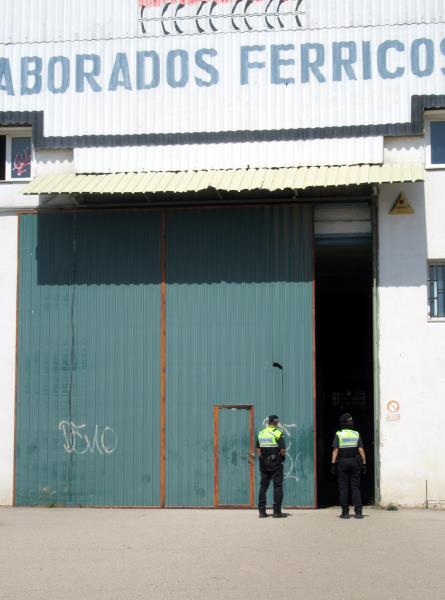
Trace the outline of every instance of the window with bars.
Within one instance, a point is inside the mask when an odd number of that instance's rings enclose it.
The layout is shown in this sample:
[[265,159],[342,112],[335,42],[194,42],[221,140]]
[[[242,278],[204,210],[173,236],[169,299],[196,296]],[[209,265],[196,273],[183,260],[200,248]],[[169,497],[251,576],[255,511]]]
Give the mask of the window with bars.
[[429,300],[429,318],[445,318],[445,262],[431,262],[428,266],[428,278]]

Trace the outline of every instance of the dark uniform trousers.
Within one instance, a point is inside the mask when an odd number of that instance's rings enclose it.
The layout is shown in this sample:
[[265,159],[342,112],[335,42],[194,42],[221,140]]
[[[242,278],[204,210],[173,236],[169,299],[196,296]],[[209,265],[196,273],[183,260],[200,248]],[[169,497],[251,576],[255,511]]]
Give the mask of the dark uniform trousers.
[[273,508],[275,514],[281,512],[281,508],[283,497],[283,480],[284,474],[283,464],[276,466],[266,466],[260,463],[261,481],[259,495],[259,502],[258,506],[260,510],[266,508],[266,495],[271,481],[273,481],[274,490],[273,499]]
[[349,509],[349,493],[351,490],[352,503],[356,511],[361,509],[362,506],[361,501],[360,484],[361,462],[359,456],[348,458],[341,458],[338,462],[337,469],[339,496],[341,507],[345,509]]

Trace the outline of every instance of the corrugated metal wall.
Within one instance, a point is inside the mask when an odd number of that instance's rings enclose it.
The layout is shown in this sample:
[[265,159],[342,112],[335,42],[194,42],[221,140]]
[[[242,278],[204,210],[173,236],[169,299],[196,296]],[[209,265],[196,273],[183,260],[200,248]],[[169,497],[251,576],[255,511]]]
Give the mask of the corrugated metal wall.
[[[139,0],[33,0],[9,0],[2,3],[2,18],[0,22],[0,43],[73,40],[130,37],[139,34],[138,18],[140,15]],[[300,17],[302,29],[310,29],[436,22],[445,19],[445,9],[443,0],[375,0],[371,2],[359,2],[355,0],[304,0],[299,8],[304,14]],[[262,12],[257,3],[251,10],[251,13]],[[229,3],[225,12],[229,12],[233,6]],[[173,28],[172,35],[177,32]],[[215,15],[219,13],[217,8]]]
[[128,37],[137,34],[138,0],[35,0],[31,2],[27,0],[7,0],[2,3],[2,18],[0,22],[0,42],[5,43],[25,43],[41,41],[56,41],[122,37]]
[[101,212],[58,215],[27,215],[20,218],[20,298],[18,386],[17,395],[16,499],[18,505],[54,504],[75,505],[153,505],[159,503],[159,365],[160,307],[159,292],[160,270],[159,215],[155,213],[117,213]]
[[[168,506],[186,505],[206,506],[213,505],[213,406],[217,404],[252,404],[255,408],[255,430],[259,429],[269,414],[278,412],[289,433],[290,450],[286,468],[286,505],[311,506],[314,502],[314,407],[312,343],[312,211],[308,207],[253,208],[173,211],[167,221],[167,460],[166,502]],[[273,367],[274,361],[284,368]]]
[[[213,406],[222,404],[253,405],[258,431],[269,413],[279,413],[288,435],[289,455],[286,465],[286,505],[314,505],[314,407],[312,325],[312,209],[306,206],[165,210],[167,250],[161,261],[161,220],[158,212],[110,212],[26,215],[21,217],[20,262],[20,299],[16,458],[16,504],[21,505],[47,504],[113,506],[159,505],[165,497],[161,464],[161,379],[163,372],[161,326],[161,292],[166,284],[166,506],[213,506],[215,472]],[[240,473],[226,452],[231,439],[224,414],[221,423],[221,503],[250,501],[250,474],[244,454],[249,443],[247,418],[231,432],[239,443],[234,461],[248,469]]]
[[287,167],[300,166],[379,164],[383,162],[383,137],[356,138],[266,142],[257,142],[153,146],[143,146],[136,148],[130,146],[116,147],[108,147],[76,148],[73,153],[76,173],[97,173],[197,170]]
[[[369,130],[353,130],[350,135],[383,134],[373,126],[412,122],[412,95],[439,95],[443,93],[442,52],[443,24],[396,25],[381,27],[346,27],[295,32],[285,30],[259,31],[241,34],[171,37],[73,41],[59,43],[13,44],[0,46],[3,68],[8,74],[0,98],[0,111],[44,111],[44,136],[55,139],[40,141],[52,147],[134,145],[133,153],[137,154],[137,144],[170,144],[193,141],[196,136],[176,137],[180,134],[231,132],[228,140],[245,140],[239,132],[254,131],[273,131],[274,138],[305,137],[320,137],[319,128],[368,126]],[[310,71],[307,53],[315,43],[322,57],[317,75]],[[282,48],[281,60],[290,63],[279,72],[271,56],[273,48]],[[147,60],[145,79],[141,79],[141,56]],[[349,61],[340,58],[342,48],[354,55]],[[247,68],[247,60],[258,61],[262,68]],[[211,50],[204,69],[200,64],[207,49]],[[82,136],[104,136],[95,140],[71,139]],[[331,137],[343,135],[340,130],[323,132]],[[172,134],[170,137],[152,139],[153,134]],[[114,138],[109,136],[142,136],[147,138]],[[312,132],[285,131],[312,128]],[[86,76],[94,67],[96,76]],[[33,67],[39,70],[39,75],[33,76]],[[279,73],[279,83],[272,83]],[[157,66],[149,65],[153,59]]]

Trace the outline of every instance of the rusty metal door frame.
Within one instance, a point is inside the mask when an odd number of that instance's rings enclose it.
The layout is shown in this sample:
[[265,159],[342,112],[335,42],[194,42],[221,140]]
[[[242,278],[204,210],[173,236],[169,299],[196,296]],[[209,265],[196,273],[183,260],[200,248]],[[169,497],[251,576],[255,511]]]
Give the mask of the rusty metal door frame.
[[[254,409],[253,405],[215,405],[213,410],[214,424],[214,508],[254,508]],[[222,409],[228,409],[245,410],[249,411],[249,435],[250,439],[249,448],[249,456],[248,460],[249,466],[249,504],[235,505],[220,504],[219,501],[219,414]]]

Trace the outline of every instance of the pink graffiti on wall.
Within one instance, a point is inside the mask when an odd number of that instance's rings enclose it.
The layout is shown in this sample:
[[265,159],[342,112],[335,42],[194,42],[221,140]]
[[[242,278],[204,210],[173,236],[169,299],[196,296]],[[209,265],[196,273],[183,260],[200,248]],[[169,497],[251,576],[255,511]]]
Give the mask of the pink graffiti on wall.
[[[183,19],[190,19],[190,17],[181,17],[181,10],[186,6],[197,5],[194,16],[197,33],[204,33],[203,20],[207,21],[212,32],[218,31],[215,21],[214,11],[218,5],[232,5],[228,16],[234,31],[252,31],[252,27],[249,22],[247,10],[254,4],[261,4],[266,5],[263,12],[257,13],[263,16],[267,30],[272,30],[279,28],[283,29],[285,25],[280,15],[280,10],[284,4],[295,6],[289,10],[294,16],[297,27],[302,27],[300,17],[303,13],[300,9],[303,0],[138,0],[140,8],[140,20],[143,33],[147,33],[146,24],[150,21],[159,19],[151,19],[145,16],[146,9],[160,9],[160,16],[163,34],[168,36],[173,32],[165,26],[171,21],[177,34],[185,33],[178,23]],[[173,12],[173,17],[167,15]]]

